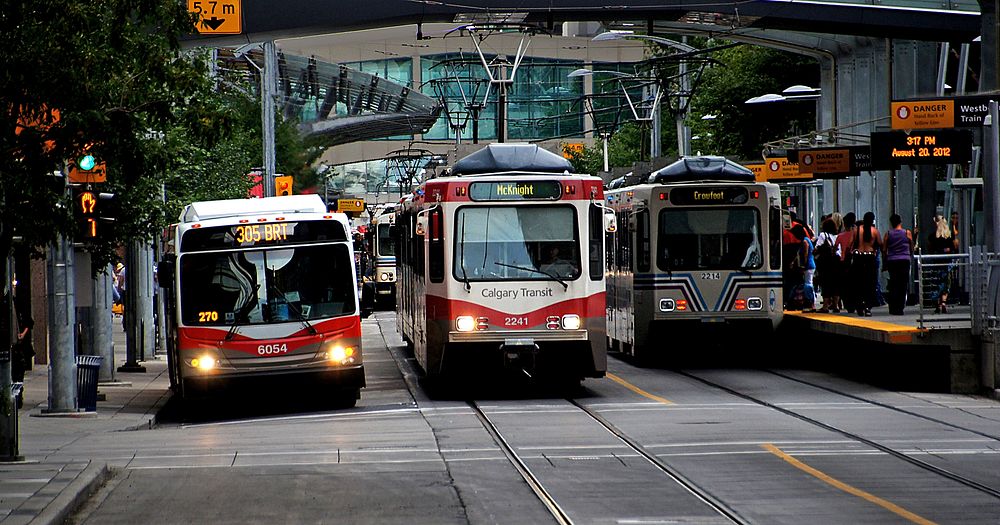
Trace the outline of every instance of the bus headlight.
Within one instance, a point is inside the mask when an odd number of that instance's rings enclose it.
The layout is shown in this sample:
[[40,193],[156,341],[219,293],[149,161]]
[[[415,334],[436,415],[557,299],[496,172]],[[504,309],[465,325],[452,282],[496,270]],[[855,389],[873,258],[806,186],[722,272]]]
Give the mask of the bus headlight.
[[215,359],[212,356],[206,355],[199,358],[195,358],[191,360],[191,366],[199,369],[203,371],[208,371],[214,369],[217,363]]
[[562,325],[563,329],[570,330],[576,330],[581,328],[581,320],[579,315],[575,314],[569,314],[562,316]]
[[338,344],[329,349],[327,353],[327,359],[334,363],[343,365],[352,363],[356,360],[354,358],[356,353],[354,348],[349,346],[346,347]]
[[459,316],[456,320],[456,327],[459,332],[470,332],[474,330],[476,326],[476,321],[474,317],[470,316]]

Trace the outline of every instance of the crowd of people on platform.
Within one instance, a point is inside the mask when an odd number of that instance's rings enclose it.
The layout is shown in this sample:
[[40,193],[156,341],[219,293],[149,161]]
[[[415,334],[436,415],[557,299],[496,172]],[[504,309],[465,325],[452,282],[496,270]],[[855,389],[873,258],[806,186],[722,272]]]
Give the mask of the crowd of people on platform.
[[[825,313],[852,312],[860,316],[872,316],[872,308],[887,304],[890,315],[903,315],[907,302],[913,256],[917,243],[914,233],[903,227],[899,214],[889,216],[889,228],[884,233],[875,226],[875,213],[867,211],[859,221],[853,212],[844,215],[833,213],[822,217],[819,235],[792,213],[783,234],[785,309]],[[940,254],[959,253],[957,214],[952,214],[951,222],[942,215],[935,215],[935,230],[928,235],[925,253]],[[952,282],[952,269],[946,268],[939,272],[936,289],[931,292],[937,301],[935,313],[947,313],[947,304]],[[879,272],[888,272],[887,289],[883,294]],[[821,292],[822,299],[817,309],[816,291]]]

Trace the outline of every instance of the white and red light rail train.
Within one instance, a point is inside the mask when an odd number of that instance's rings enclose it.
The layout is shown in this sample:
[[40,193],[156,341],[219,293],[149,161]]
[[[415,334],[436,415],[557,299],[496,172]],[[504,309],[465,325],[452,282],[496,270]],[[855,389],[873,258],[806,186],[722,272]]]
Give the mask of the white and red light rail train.
[[427,180],[397,207],[398,325],[405,342],[412,344],[416,359],[428,377],[457,375],[471,368],[488,372],[509,368],[535,377],[574,382],[590,377],[603,377],[606,372],[606,341],[604,243],[605,230],[615,224],[604,204],[602,179],[573,173],[571,164],[560,156],[529,144],[492,144],[458,161],[449,175]]

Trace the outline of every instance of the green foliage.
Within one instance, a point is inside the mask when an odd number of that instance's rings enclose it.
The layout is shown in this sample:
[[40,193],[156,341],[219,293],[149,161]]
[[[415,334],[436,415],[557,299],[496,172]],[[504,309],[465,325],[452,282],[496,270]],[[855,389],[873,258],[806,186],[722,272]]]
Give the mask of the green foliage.
[[[783,89],[796,84],[817,86],[819,81],[819,69],[814,58],[757,46],[744,45],[720,50],[712,55],[723,64],[708,71],[701,85],[694,95],[693,114],[689,121],[693,135],[699,135],[703,138],[694,144],[693,150],[751,160],[760,159],[763,143],[811,130],[815,127],[815,101],[804,101],[758,104],[744,104],[747,99],[767,93],[780,93]],[[703,121],[699,117],[708,114],[717,115],[715,120]]]
[[[609,167],[630,166],[634,163],[648,157],[648,129],[633,122],[624,123],[610,138],[608,150]],[[571,155],[570,161],[577,172],[595,174],[603,169],[603,144],[601,140],[596,140],[594,147],[584,147],[582,152]]]
[[[2,56],[3,109],[5,116],[0,133],[0,146],[9,162],[0,163],[0,254],[9,254],[15,235],[23,246],[42,247],[60,235],[74,236],[75,226],[63,176],[67,161],[87,150],[107,166],[107,182],[93,185],[96,191],[118,193],[122,208],[112,235],[90,244],[96,268],[112,259],[115,246],[130,239],[153,238],[189,201],[244,197],[250,185],[245,173],[262,164],[260,107],[251,84],[240,78],[211,78],[207,72],[211,54],[205,51],[181,51],[177,36],[191,32],[194,23],[183,2],[169,0],[2,0],[0,11],[0,43],[6,51]],[[310,162],[320,153],[305,146],[291,122],[281,122],[277,132],[278,167],[308,183]]]

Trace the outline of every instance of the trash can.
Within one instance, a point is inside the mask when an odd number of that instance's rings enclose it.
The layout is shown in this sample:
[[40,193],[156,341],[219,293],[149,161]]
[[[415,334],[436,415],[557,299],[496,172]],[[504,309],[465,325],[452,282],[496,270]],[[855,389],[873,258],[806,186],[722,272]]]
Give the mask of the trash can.
[[77,373],[78,399],[79,408],[88,412],[92,412],[96,411],[99,371],[103,360],[103,356],[83,355],[76,356]]

